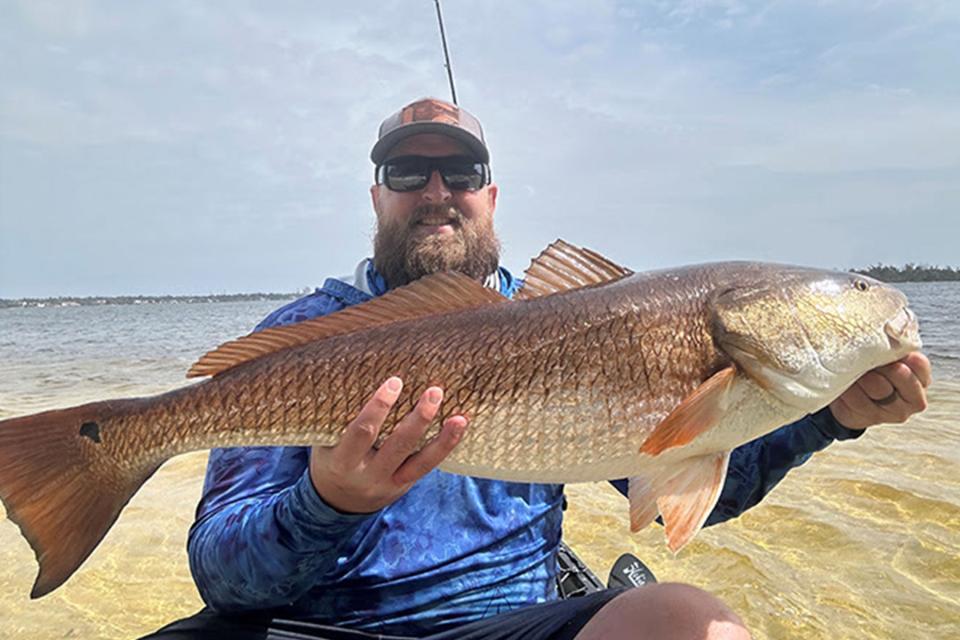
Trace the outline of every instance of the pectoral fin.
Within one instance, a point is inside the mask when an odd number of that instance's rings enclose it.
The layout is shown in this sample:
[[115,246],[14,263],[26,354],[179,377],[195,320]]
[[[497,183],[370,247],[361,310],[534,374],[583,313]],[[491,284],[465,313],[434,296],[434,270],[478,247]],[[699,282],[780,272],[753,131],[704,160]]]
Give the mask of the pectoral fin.
[[736,375],[736,368],[732,365],[721,370],[705,381],[666,417],[653,431],[640,448],[640,452],[655,456],[668,449],[681,446],[690,443],[699,435],[707,431],[718,423],[726,411],[728,395]]
[[691,540],[701,528],[716,504],[725,480],[730,452],[719,453],[685,460],[672,469],[668,469],[653,477],[630,477],[628,495],[630,502],[631,530],[636,532],[650,524],[659,512],[663,519],[669,548],[676,553]]

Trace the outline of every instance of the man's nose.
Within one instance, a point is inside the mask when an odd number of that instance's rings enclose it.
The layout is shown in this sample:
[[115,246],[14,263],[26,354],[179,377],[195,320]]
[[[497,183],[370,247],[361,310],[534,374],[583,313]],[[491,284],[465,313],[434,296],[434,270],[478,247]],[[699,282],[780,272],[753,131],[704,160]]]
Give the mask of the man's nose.
[[450,190],[444,182],[438,170],[434,170],[431,174],[430,178],[427,184],[423,189],[422,196],[424,200],[433,203],[440,203],[448,201],[452,198],[452,194]]

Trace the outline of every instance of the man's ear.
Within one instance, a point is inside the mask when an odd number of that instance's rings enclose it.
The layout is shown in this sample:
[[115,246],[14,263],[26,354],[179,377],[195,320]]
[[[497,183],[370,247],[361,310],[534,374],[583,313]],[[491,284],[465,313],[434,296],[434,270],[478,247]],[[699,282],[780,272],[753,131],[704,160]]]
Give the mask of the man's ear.
[[496,184],[492,183],[487,187],[489,202],[489,209],[492,216],[495,210],[498,193],[498,188]]
[[370,191],[373,208],[378,220],[380,216],[380,210],[379,198],[380,194],[379,185],[375,184],[370,186]]

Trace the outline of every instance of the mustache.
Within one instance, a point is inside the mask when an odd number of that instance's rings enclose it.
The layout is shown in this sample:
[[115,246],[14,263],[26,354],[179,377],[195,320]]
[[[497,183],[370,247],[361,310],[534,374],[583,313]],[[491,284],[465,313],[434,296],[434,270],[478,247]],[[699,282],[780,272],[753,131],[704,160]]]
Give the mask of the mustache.
[[410,227],[417,224],[428,218],[443,217],[448,219],[452,222],[459,225],[463,219],[463,213],[459,208],[453,205],[434,205],[426,204],[416,207],[411,215],[409,223]]

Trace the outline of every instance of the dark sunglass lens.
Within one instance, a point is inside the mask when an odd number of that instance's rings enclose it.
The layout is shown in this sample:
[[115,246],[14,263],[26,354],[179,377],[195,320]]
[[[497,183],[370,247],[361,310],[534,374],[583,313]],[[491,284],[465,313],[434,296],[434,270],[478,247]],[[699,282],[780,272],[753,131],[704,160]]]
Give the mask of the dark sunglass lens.
[[478,163],[472,163],[456,162],[447,164],[440,169],[444,180],[449,188],[457,190],[475,190],[480,189],[483,185],[483,165]]
[[428,170],[422,163],[404,162],[385,164],[383,175],[384,177],[384,182],[389,189],[396,191],[413,191],[424,187],[429,180]]

